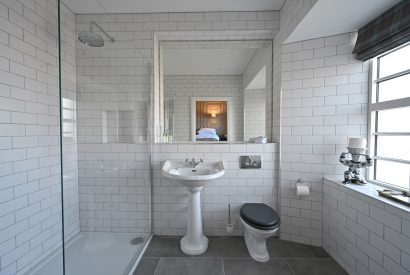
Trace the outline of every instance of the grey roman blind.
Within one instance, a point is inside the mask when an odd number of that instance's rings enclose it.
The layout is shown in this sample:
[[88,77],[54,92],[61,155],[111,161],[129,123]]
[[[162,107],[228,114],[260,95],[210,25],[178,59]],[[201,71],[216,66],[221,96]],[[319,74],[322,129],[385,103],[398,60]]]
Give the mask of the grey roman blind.
[[358,30],[358,37],[353,52],[356,56],[356,59],[364,61],[370,59],[410,41],[410,0],[403,0]]

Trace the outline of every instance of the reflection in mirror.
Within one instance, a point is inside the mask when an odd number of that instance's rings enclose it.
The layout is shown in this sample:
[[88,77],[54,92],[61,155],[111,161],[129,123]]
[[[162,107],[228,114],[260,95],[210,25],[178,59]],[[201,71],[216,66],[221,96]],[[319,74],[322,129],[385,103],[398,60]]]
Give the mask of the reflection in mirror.
[[231,124],[229,121],[231,116],[230,107],[230,98],[221,98],[217,97],[211,98],[202,98],[192,97],[191,122],[191,128],[193,131],[192,141],[226,141],[231,140]]
[[234,142],[243,141],[248,141],[261,136],[269,138],[271,131],[271,124],[268,118],[271,116],[272,84],[272,46],[271,41],[260,40],[256,41],[168,41],[160,43],[162,58],[161,71],[161,77],[163,100],[163,142],[210,141],[217,142],[230,141]]
[[266,66],[263,67],[256,75],[244,90],[244,96],[243,100],[244,104],[243,108],[244,110],[244,140],[251,140],[256,137],[261,136],[265,133],[266,123]]

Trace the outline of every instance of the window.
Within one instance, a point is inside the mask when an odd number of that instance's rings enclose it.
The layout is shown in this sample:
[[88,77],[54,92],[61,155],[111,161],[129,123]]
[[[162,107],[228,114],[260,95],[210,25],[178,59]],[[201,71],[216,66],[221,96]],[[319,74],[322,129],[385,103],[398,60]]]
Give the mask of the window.
[[369,109],[369,137],[371,154],[374,155],[374,165],[368,174],[369,180],[373,181],[400,189],[410,189],[410,43],[372,59],[372,80]]
[[76,120],[75,115],[75,101],[71,99],[65,98],[63,96],[62,101],[62,112],[63,132],[63,137],[66,138],[70,138],[74,140],[75,140],[76,136],[75,121]]

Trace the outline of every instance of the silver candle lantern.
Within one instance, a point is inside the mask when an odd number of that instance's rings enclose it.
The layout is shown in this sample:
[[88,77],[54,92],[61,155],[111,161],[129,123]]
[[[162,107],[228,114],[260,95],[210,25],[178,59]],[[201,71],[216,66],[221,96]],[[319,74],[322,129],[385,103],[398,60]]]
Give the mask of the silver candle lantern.
[[[361,173],[360,169],[372,166],[373,164],[373,160],[371,156],[367,152],[366,143],[366,139],[362,138],[350,138],[347,148],[348,152],[342,152],[339,159],[341,163],[349,168],[348,170],[344,172],[344,179],[343,183],[345,184],[349,183],[360,184],[366,184],[367,182],[364,177]],[[347,159],[347,155],[351,154],[351,159]]]

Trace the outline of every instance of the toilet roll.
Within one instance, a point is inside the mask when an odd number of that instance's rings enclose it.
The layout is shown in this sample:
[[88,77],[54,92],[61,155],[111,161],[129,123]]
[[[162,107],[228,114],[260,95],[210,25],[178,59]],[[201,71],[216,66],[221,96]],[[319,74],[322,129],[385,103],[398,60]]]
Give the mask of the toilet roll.
[[309,187],[305,185],[296,185],[296,192],[297,196],[309,196]]

